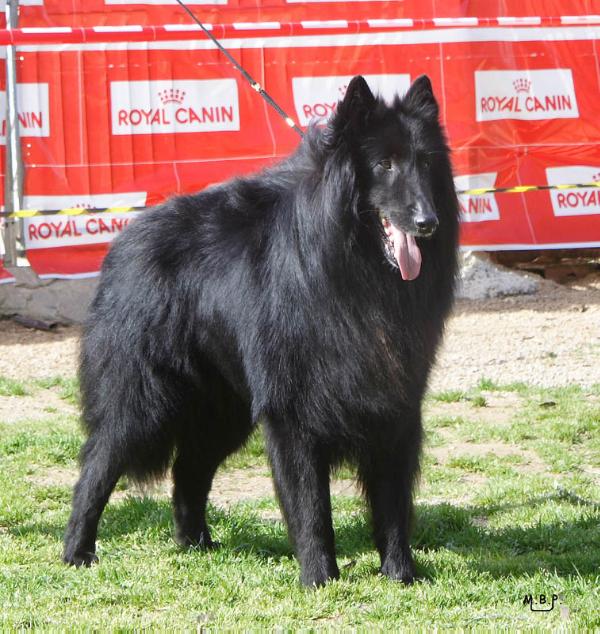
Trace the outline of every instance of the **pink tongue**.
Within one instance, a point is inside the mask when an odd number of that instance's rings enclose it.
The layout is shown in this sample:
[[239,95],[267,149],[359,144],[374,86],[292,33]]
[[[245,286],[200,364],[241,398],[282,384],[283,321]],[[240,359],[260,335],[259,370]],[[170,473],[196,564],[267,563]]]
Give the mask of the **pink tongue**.
[[416,279],[420,273],[421,263],[421,252],[417,245],[414,237],[399,230],[391,224],[391,230],[394,247],[394,254],[400,270],[403,279],[408,281]]

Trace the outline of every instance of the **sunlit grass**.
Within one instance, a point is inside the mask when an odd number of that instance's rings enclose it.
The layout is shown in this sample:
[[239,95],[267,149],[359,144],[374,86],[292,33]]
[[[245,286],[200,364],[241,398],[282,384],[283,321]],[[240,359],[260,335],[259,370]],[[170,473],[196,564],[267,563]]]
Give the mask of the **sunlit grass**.
[[[81,437],[76,415],[55,414],[48,423],[34,420],[0,424],[0,625],[7,630],[31,628],[113,630],[151,628],[172,630],[274,628],[315,630],[341,628],[427,630],[437,627],[472,628],[593,630],[600,627],[600,498],[597,476],[600,454],[600,389],[574,387],[546,390],[519,385],[514,389],[521,397],[505,420],[493,425],[479,418],[486,407],[465,399],[466,414],[456,417],[439,414],[424,419],[427,435],[412,543],[421,580],[409,588],[380,577],[368,518],[361,499],[351,495],[333,497],[334,519],[341,579],[318,590],[305,590],[298,585],[299,570],[273,498],[265,497],[236,504],[229,508],[209,507],[209,523],[222,548],[210,553],[182,551],[174,544],[170,502],[163,497],[122,496],[109,503],[100,526],[99,565],[83,571],[65,567],[60,561],[62,535],[70,509],[71,487],[51,474],[75,474]],[[262,435],[258,430],[245,449],[227,462],[226,469],[267,468]],[[550,613],[535,613],[522,603],[524,595],[560,594],[560,605]],[[60,390],[71,403],[77,394],[75,381],[50,381],[33,386],[38,390]],[[471,399],[488,392],[509,392],[512,388],[485,381],[462,395]],[[465,400],[454,395],[432,400],[440,408]],[[472,443],[479,443],[479,452],[468,451]],[[535,457],[536,469],[530,469],[529,459]]]

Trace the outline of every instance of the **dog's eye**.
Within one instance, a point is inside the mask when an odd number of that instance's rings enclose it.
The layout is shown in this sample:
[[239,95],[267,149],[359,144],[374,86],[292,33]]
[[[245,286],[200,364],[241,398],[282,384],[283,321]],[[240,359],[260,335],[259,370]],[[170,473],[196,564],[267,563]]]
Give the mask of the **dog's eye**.
[[379,166],[388,171],[392,170],[393,164],[392,166],[392,161],[389,159],[384,159],[379,162]]

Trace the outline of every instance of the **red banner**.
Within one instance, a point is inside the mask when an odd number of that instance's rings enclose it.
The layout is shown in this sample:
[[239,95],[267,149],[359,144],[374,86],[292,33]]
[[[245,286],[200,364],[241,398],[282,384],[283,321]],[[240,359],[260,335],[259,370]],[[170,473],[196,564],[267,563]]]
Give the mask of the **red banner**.
[[4,268],[3,264],[0,261],[0,284],[10,283],[14,283],[15,279],[13,275],[8,271]]
[[[502,1],[477,0],[328,3],[269,2],[259,10],[260,25],[242,22],[258,11],[246,2],[188,2],[197,14],[222,26],[213,28],[228,49],[302,127],[314,118],[325,120],[335,108],[351,76],[361,73],[385,99],[405,90],[414,78],[424,72],[431,77],[453,149],[457,189],[588,182],[600,179],[600,123],[596,115],[600,81],[597,59],[600,19],[582,14],[600,14],[597,0]],[[288,154],[298,144],[298,137],[256,94],[205,37],[189,28],[188,18],[173,2],[104,0],[31,0],[22,10],[22,26],[34,27],[17,46],[21,129],[25,167],[25,207],[34,208],[154,205],[175,193],[195,191],[226,178],[256,170]],[[461,196],[462,246],[483,249],[600,246],[600,189],[588,189]],[[24,221],[27,255],[36,272],[47,277],[95,275],[111,238],[124,227],[130,216],[96,214],[74,218],[36,217]],[[65,44],[58,46],[46,26],[61,26]],[[126,29],[69,30],[75,27],[100,26],[109,21]],[[143,25],[160,24],[164,26],[144,30]],[[497,17],[500,6],[507,17]]]

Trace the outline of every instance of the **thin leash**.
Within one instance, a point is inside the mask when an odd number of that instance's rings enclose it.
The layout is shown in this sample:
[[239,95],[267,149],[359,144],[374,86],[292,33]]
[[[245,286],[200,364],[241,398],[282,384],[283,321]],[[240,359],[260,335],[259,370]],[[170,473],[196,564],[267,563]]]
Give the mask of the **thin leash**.
[[229,52],[195,15],[187,5],[181,0],[176,0],[179,5],[183,8],[194,22],[201,28],[204,33],[226,57],[230,62],[242,75],[253,89],[283,118],[287,125],[300,135],[300,137],[304,137],[304,133],[294,121],[250,74],[245,69]]

